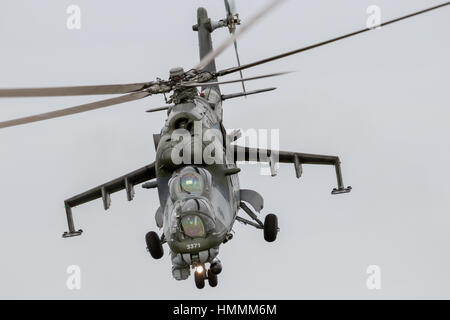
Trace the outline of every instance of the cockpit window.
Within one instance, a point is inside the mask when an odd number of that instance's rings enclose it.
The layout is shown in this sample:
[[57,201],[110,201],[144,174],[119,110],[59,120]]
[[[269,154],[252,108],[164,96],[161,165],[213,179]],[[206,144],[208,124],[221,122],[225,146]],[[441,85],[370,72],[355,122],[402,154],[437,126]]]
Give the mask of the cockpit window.
[[203,180],[200,175],[193,173],[185,173],[180,179],[180,183],[181,191],[187,193],[191,195],[201,195],[203,191]]
[[172,202],[175,202],[180,200],[192,198],[203,197],[208,198],[211,188],[211,177],[210,173],[206,170],[202,168],[190,167],[184,167],[183,169],[177,172],[174,172],[172,177],[169,181],[169,191]]
[[189,237],[193,238],[204,237],[205,235],[205,228],[202,220],[199,216],[195,215],[187,215],[181,219],[181,224],[184,234]]

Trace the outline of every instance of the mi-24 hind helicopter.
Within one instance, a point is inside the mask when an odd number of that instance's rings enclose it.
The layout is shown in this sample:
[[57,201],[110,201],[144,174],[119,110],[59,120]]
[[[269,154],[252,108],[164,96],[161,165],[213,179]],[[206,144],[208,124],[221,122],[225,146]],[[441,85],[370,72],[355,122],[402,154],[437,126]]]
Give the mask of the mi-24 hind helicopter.
[[[278,73],[248,78],[242,77],[243,70],[322,46],[372,30],[367,28],[312,45],[246,64],[240,65],[236,40],[244,31],[284,0],[272,1],[240,27],[240,19],[231,0],[225,0],[226,17],[218,21],[210,20],[204,7],[197,10],[197,24],[192,27],[198,34],[200,58],[200,64],[186,71],[180,67],[170,69],[170,79],[130,84],[46,88],[0,89],[0,97],[72,96],[77,95],[125,94],[118,97],[18,119],[0,122],[2,128],[55,118],[110,106],[154,95],[172,93],[167,102],[171,105],[147,111],[151,112],[167,110],[167,119],[160,133],[153,135],[157,159],[150,164],[64,201],[69,231],[63,234],[64,238],[82,235],[82,230],[75,230],[72,214],[72,208],[93,200],[102,198],[105,211],[110,207],[110,194],[125,189],[128,201],[134,198],[134,186],[141,184],[145,188],[158,190],[160,205],[155,214],[156,224],[164,233],[160,236],[152,230],[145,237],[148,250],[153,258],[158,259],[163,256],[163,244],[168,243],[172,262],[172,274],[176,280],[188,279],[193,267],[196,286],[203,289],[206,278],[211,286],[217,286],[217,277],[223,266],[217,257],[220,245],[232,239],[231,229],[236,220],[263,230],[265,240],[271,242],[275,240],[279,231],[277,216],[268,213],[262,223],[257,214],[263,209],[263,197],[255,191],[239,188],[237,160],[265,162],[270,165],[272,176],[276,174],[276,163],[293,163],[297,179],[302,175],[302,164],[330,165],[336,167],[337,187],[332,190],[332,194],[351,192],[351,187],[345,188],[342,180],[339,157],[335,156],[320,155],[272,150],[263,150],[233,144],[240,137],[238,132],[227,134],[223,122],[222,102],[228,99],[270,91],[275,87],[247,92],[243,82],[284,74]],[[216,71],[215,58],[233,43],[239,65],[235,67]],[[223,27],[227,28],[232,35],[213,51],[211,33]],[[450,1],[442,4],[379,24],[384,26],[449,5]],[[220,85],[241,81],[243,92],[225,95],[221,93]],[[240,72],[240,79],[220,82],[217,78],[236,72]],[[197,133],[197,128],[204,132],[212,132],[208,138]],[[245,218],[238,215],[240,208],[249,216]]]

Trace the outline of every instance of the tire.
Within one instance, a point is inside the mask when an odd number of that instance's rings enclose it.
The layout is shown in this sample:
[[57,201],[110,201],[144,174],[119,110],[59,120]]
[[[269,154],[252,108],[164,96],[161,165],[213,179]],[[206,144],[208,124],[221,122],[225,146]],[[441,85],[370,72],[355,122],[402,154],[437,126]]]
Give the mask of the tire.
[[217,261],[213,261],[210,266],[210,271],[216,275],[220,274],[222,270],[222,266],[220,261],[217,258]]
[[203,272],[202,274],[195,272],[194,273],[195,283],[197,288],[199,289],[203,289],[205,285],[205,280]]
[[145,238],[146,240],[147,247],[151,255],[154,259],[160,259],[164,254],[164,252],[161,241],[157,233],[152,231],[147,233]]
[[265,217],[264,226],[264,238],[267,242],[271,242],[275,241],[277,236],[278,230],[278,219],[276,215],[274,214],[269,214]]
[[208,282],[211,287],[216,287],[218,283],[218,279],[217,274],[212,273],[211,270],[208,270]]

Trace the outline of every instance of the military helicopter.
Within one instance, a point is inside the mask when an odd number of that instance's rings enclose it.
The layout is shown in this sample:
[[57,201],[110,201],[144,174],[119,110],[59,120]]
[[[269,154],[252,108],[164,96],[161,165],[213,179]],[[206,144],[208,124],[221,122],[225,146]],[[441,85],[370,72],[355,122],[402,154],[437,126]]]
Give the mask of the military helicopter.
[[[339,194],[351,192],[351,187],[344,187],[339,157],[247,147],[234,144],[240,137],[240,132],[227,133],[223,123],[222,102],[229,99],[248,96],[274,90],[275,88],[246,91],[244,82],[286,74],[282,72],[247,78],[242,75],[243,70],[319,47],[372,30],[367,28],[251,63],[241,65],[238,52],[237,39],[240,35],[284,0],[272,0],[243,25],[232,0],[225,0],[226,17],[218,21],[210,20],[205,8],[197,8],[197,22],[192,29],[198,33],[200,60],[198,65],[186,71],[182,67],[171,68],[168,80],[157,79],[149,82],[126,84],[44,88],[0,89],[0,97],[38,97],[112,94],[124,94],[118,97],[22,118],[0,122],[0,129],[74,114],[140,99],[162,93],[168,106],[148,110],[148,112],[167,111],[167,118],[161,132],[153,135],[156,154],[155,161],[146,166],[72,197],[64,201],[68,230],[62,237],[67,238],[81,235],[83,231],[75,228],[72,212],[72,208],[93,200],[102,199],[105,211],[111,204],[110,194],[125,189],[128,201],[134,200],[134,186],[141,184],[144,189],[158,189],[160,204],[155,214],[156,225],[163,231],[161,235],[153,231],[147,232],[145,239],[148,251],[153,258],[159,259],[164,255],[163,244],[167,244],[170,250],[173,277],[178,280],[187,280],[193,268],[196,287],[202,289],[207,281],[211,287],[217,286],[222,265],[218,257],[220,245],[231,241],[233,224],[238,221],[262,230],[265,241],[275,242],[279,230],[276,214],[267,214],[263,222],[258,216],[264,205],[263,197],[257,191],[240,188],[238,176],[240,171],[236,163],[240,161],[254,161],[268,164],[273,177],[276,173],[276,163],[290,163],[294,165],[296,177],[301,178],[303,164],[328,165],[334,166],[338,185],[330,193]],[[237,66],[217,71],[215,63],[216,57],[231,45],[234,45],[237,61]],[[211,34],[220,28],[228,28],[230,37],[214,50]],[[384,26],[449,5],[450,1],[436,6],[381,23],[379,26]],[[241,82],[243,91],[231,94],[221,94],[220,85]],[[219,77],[240,72],[240,79],[218,82]],[[240,208],[248,215],[247,219],[238,215]]]

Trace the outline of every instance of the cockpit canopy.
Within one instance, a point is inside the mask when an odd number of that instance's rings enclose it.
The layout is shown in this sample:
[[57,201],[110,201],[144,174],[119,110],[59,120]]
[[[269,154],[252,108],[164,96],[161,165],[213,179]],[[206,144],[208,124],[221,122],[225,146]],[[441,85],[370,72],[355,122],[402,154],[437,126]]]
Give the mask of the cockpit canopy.
[[203,180],[199,174],[193,173],[185,173],[184,175],[180,177],[178,187],[178,192],[182,192],[186,193],[190,195],[195,195],[200,196],[203,192],[204,188],[203,183],[204,185]]
[[171,199],[175,202],[175,201],[187,198],[194,197],[208,197],[210,192],[211,184],[211,177],[210,173],[206,170],[202,168],[190,167],[185,167],[178,172],[174,173],[172,177],[169,181],[169,190]]
[[205,227],[203,222],[201,218],[197,215],[185,215],[181,220],[181,228],[185,236],[192,238],[194,238],[205,237],[206,233]]
[[211,188],[211,175],[206,169],[194,167],[184,167],[179,171],[174,173],[172,177],[169,181],[170,201],[173,206],[171,212],[171,233],[180,240],[188,238],[202,238],[206,236],[215,229],[215,218],[214,211],[209,199],[209,195]]
[[170,233],[175,234],[179,241],[188,238],[205,238],[209,233],[214,231],[216,224],[213,209],[208,199],[201,197],[195,197],[176,201],[172,211],[171,220],[171,225],[172,229]]

